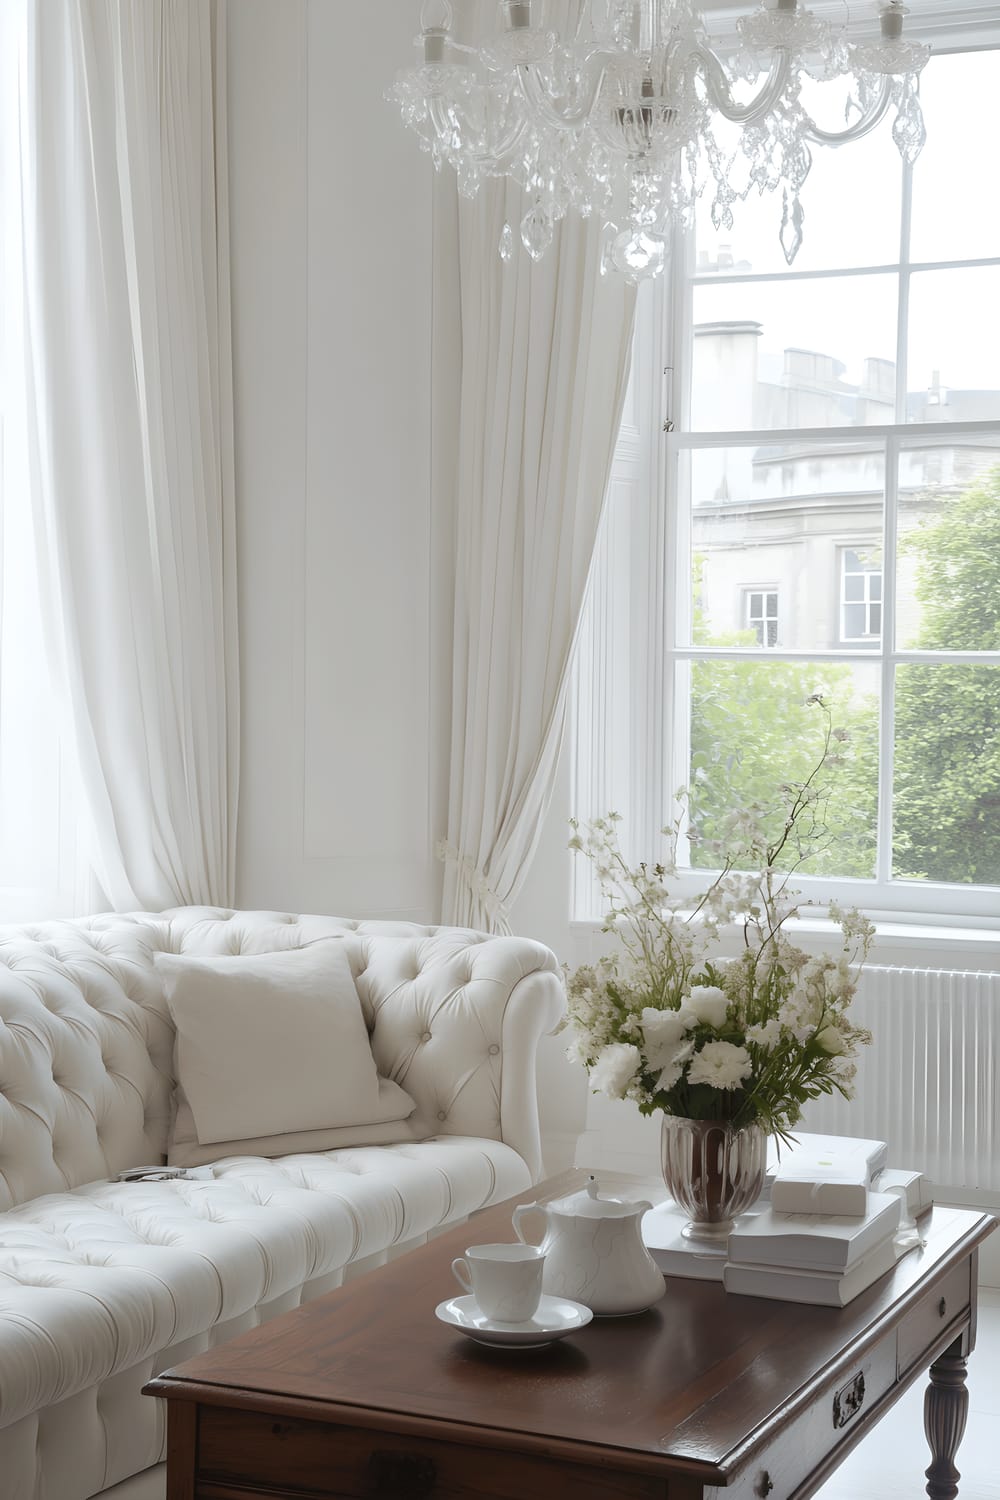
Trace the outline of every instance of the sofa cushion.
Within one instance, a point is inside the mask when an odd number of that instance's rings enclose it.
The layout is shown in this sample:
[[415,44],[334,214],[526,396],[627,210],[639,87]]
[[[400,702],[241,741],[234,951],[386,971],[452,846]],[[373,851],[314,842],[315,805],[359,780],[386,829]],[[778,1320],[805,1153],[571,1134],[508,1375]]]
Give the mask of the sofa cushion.
[[177,1030],[177,1076],[193,1115],[198,1142],[202,1145],[305,1131],[377,1123],[412,1112],[413,1104],[394,1083],[381,1090],[360,1003],[347,957],[340,943],[319,943],[293,951],[231,957],[196,957],[157,953],[156,966],[163,977],[165,998]]
[[500,1142],[450,1137],[396,1147],[381,1146],[271,1160],[236,1158],[217,1164],[214,1178],[96,1184],[42,1197],[0,1215],[0,1429],[161,1353],[167,1366],[171,1350],[306,1285],[531,1186],[524,1160]]

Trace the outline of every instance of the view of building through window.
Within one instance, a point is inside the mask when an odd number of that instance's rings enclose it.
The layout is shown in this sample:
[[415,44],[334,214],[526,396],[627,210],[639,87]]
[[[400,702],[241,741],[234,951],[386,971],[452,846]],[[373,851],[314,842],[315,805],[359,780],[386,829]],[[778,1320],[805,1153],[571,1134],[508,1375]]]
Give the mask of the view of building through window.
[[[698,815],[707,830],[732,807],[772,795],[780,781],[801,779],[815,760],[823,723],[804,704],[820,688],[850,744],[825,810],[821,850],[805,871],[826,877],[914,883],[1000,884],[1000,203],[975,188],[966,146],[1000,90],[1000,51],[939,55],[928,66],[922,91],[929,145],[914,169],[901,169],[888,133],[876,132],[850,154],[817,150],[806,193],[806,243],[791,272],[781,257],[773,198],[736,205],[732,230],[717,230],[700,210],[687,283],[688,326],[672,332],[675,422],[657,504],[664,515],[677,613],[662,617],[666,779],[691,785]],[[628,805],[663,811],[663,798],[637,796],[629,786]]]

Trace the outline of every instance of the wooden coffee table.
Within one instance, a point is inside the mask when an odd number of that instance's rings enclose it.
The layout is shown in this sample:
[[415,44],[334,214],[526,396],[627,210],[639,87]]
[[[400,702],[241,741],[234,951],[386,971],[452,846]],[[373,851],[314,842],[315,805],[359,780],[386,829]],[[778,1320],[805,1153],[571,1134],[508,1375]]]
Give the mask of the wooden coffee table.
[[[168,1400],[168,1500],[283,1500],[375,1496],[390,1500],[599,1500],[807,1500],[910,1383],[931,1366],[925,1423],[933,1455],[927,1492],[934,1500],[950,1500],[958,1493],[953,1459],[965,1425],[965,1361],[975,1342],[977,1248],[996,1225],[989,1215],[939,1208],[920,1221],[927,1247],[908,1254],[890,1274],[842,1311],[729,1295],[717,1284],[671,1278],[663,1302],[638,1317],[596,1320],[576,1335],[542,1349],[500,1352],[474,1344],[434,1318],[435,1304],[457,1293],[449,1263],[471,1243],[511,1238],[512,1198],[383,1268],[155,1378],[144,1389]],[[557,1197],[582,1185],[587,1174],[573,1171],[519,1197]],[[899,1466],[921,1467],[919,1437]]]

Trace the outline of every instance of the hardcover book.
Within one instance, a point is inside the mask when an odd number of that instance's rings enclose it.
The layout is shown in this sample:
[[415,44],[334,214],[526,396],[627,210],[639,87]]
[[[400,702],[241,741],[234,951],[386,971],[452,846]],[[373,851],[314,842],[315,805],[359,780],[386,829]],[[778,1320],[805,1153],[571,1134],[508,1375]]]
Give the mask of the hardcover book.
[[774,1211],[786,1213],[826,1213],[838,1215],[862,1216],[867,1212],[869,1185],[866,1171],[861,1168],[826,1167],[819,1163],[813,1165],[792,1163],[779,1169],[771,1190],[770,1201]]
[[849,1269],[882,1240],[891,1237],[898,1226],[901,1215],[901,1201],[896,1195],[870,1193],[868,1213],[855,1217],[826,1214],[783,1214],[770,1207],[736,1225],[728,1240],[729,1261],[809,1269],[841,1273]]
[[644,1214],[641,1227],[643,1240],[653,1259],[664,1275],[722,1282],[728,1252],[725,1239],[717,1248],[685,1238],[681,1231],[689,1218],[671,1199]]
[[807,1176],[814,1172],[821,1176],[834,1172],[847,1173],[853,1181],[860,1178],[869,1187],[875,1175],[886,1166],[888,1155],[887,1143],[882,1141],[801,1132],[792,1137],[793,1144],[787,1147],[774,1137],[769,1143],[767,1174],[763,1196],[769,1199],[777,1177],[793,1173]]
[[809,1269],[726,1263],[722,1282],[728,1292],[817,1305],[844,1307],[893,1268],[898,1257],[891,1235],[873,1247],[845,1273],[840,1274]]

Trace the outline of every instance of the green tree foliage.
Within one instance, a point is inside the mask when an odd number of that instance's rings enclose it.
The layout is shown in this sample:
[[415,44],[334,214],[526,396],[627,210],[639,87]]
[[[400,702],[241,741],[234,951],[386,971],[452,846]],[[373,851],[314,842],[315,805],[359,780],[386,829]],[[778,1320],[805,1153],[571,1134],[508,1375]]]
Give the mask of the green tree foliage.
[[[870,695],[856,693],[850,666],[826,666],[821,684],[813,665],[783,662],[708,660],[692,664],[691,775],[692,808],[699,831],[707,842],[717,837],[722,818],[736,806],[778,810],[780,787],[801,784],[820,758],[826,721],[809,706],[810,697],[820,691],[843,738],[838,753],[827,765],[814,820],[803,831],[802,845],[816,851],[801,863],[798,843],[785,848],[782,867],[799,867],[804,873],[873,878],[876,832],[878,729],[877,701]],[[710,868],[714,857],[694,843],[690,852],[693,865]]]
[[[850,666],[826,664],[821,674],[809,663],[721,659],[695,661],[691,669],[691,809],[700,838],[691,844],[692,864],[710,869],[716,857],[708,846],[719,834],[722,819],[736,806],[771,811],[771,818],[781,817],[781,787],[802,784],[819,760],[827,723],[808,701],[819,692],[830,707],[839,739],[838,753],[826,763],[821,797],[809,826],[801,828],[803,838],[783,852],[782,866],[801,868],[804,873],[867,878],[874,876],[877,812],[878,706],[873,695],[858,693]],[[754,633],[710,634],[701,610],[695,609],[694,643],[724,647],[756,644]],[[700,594],[701,558],[695,561],[695,598]],[[799,845],[815,850],[808,860],[800,860]]]
[[[900,669],[896,689],[895,817],[894,848],[898,875],[950,882],[1000,884],[1000,668],[986,665],[908,665]],[[916,597],[921,608],[920,625],[914,644],[918,649],[978,651],[1000,649],[1000,466],[995,466],[903,541],[902,547],[916,559]]]

